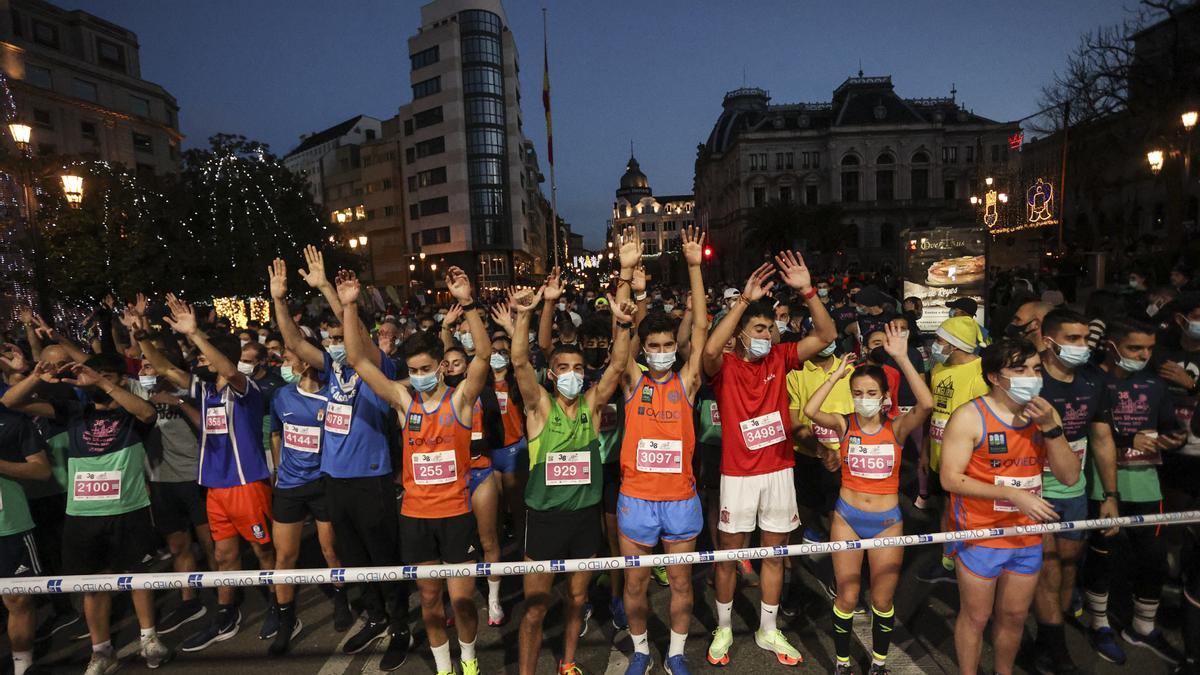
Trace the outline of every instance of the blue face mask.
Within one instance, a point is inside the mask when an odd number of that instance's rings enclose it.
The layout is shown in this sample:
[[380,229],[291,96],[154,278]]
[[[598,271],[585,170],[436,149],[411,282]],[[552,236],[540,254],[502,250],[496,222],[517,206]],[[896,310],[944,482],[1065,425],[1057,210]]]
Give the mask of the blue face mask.
[[1122,355],[1117,348],[1114,342],[1110,341],[1109,342],[1113,349],[1113,352],[1119,367],[1128,372],[1138,372],[1144,369],[1149,361],[1131,359]]
[[763,338],[749,338],[749,344],[744,343],[748,356],[753,360],[757,360],[762,358],[771,352],[771,340]]
[[1084,364],[1090,359],[1091,351],[1088,347],[1084,346],[1066,345],[1060,345],[1054,342],[1058,349],[1057,355],[1060,361],[1069,368],[1075,368]]
[[555,379],[555,385],[560,394],[568,399],[573,399],[577,398],[582,390],[584,379],[582,375],[574,372],[558,374]]
[[433,372],[425,375],[410,375],[410,384],[418,391],[424,393],[430,392],[437,388],[438,384],[438,377],[437,370]]
[[1193,321],[1189,320],[1186,332],[1189,338],[1196,340],[1200,340],[1200,321]]
[[345,347],[344,345],[331,345],[326,347],[326,351],[334,362],[340,365],[345,365],[347,361]]
[[489,360],[490,366],[493,371],[503,370],[509,366],[509,357],[505,355],[497,353],[490,354]]
[[280,375],[283,380],[288,383],[294,383],[300,380],[300,374],[295,372],[291,366],[287,364],[285,364],[280,367]]
[[1027,377],[1009,377],[1009,388],[1005,390],[1008,396],[1015,402],[1019,404],[1024,404],[1028,403],[1039,394],[1042,387],[1042,377],[1029,376]]
[[949,351],[944,349],[940,343],[934,342],[930,349],[933,360],[938,364],[945,364],[950,355]]
[[823,349],[819,352],[819,356],[823,357],[827,357],[831,356],[835,353],[837,346],[836,341],[832,341],[827,347]]

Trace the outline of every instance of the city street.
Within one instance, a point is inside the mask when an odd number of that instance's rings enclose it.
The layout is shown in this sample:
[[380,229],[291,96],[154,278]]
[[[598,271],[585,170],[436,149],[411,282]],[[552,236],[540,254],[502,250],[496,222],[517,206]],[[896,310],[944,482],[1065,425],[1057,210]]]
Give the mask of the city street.
[[[258,590],[246,589],[241,631],[234,639],[216,644],[201,653],[180,654],[165,668],[174,673],[212,673],[226,667],[252,667],[256,673],[287,675],[310,673],[329,675],[378,672],[377,664],[386,644],[378,641],[371,650],[352,656],[340,654],[339,646],[353,631],[341,634],[333,631],[331,605],[318,588],[303,588],[297,602],[304,629],[287,658],[273,659],[267,655],[267,643],[256,639],[266,605]],[[889,663],[895,673],[957,673],[953,652],[953,621],[958,608],[954,585],[930,585],[916,580],[916,571],[937,558],[936,546],[909,550],[896,598],[897,622]],[[805,590],[796,617],[781,617],[781,627],[805,657],[799,672],[819,673],[832,671],[833,645],[830,635],[829,602],[813,574],[804,571]],[[608,618],[606,589],[593,587],[594,612],[577,661],[586,673],[623,674],[632,645],[627,631],[615,631]],[[518,579],[510,578],[503,583],[508,622],[500,628],[486,627],[486,612],[482,594],[479,599],[481,621],[478,649],[482,673],[516,673],[520,588]],[[752,628],[758,621],[758,589],[746,588],[739,591],[734,607],[735,641],[728,670],[742,672],[787,670],[754,644]],[[1127,646],[1130,661],[1122,668],[1101,660],[1087,645],[1086,637],[1077,624],[1066,630],[1071,653],[1083,673],[1135,672],[1144,675],[1168,672],[1164,664],[1150,652]],[[705,660],[708,638],[716,623],[712,589],[707,583],[708,566],[698,566],[695,571],[696,604],[686,653],[694,671],[714,670]],[[40,661],[57,673],[82,672],[89,654],[86,642],[68,642],[57,639]],[[650,624],[651,649],[657,668],[667,647],[669,590],[650,583],[654,615]],[[150,672],[136,655],[137,631],[131,618],[122,618],[115,641],[123,657],[122,672]],[[561,618],[557,604],[549,615],[539,673],[553,673],[560,648]],[[420,628],[412,654],[399,673],[434,673],[436,669]],[[869,663],[870,618],[859,614],[855,621],[855,662],[862,667]],[[932,520],[903,499],[908,533],[934,531]],[[1113,625],[1119,628],[1130,614],[1128,595],[1116,587],[1113,596]],[[1168,599],[1161,614],[1171,640],[1179,646],[1178,612]],[[199,621],[163,638],[169,646],[177,648]],[[1018,660],[1018,673],[1034,672],[1027,653]],[[305,562],[318,566],[314,542],[310,540]],[[409,625],[420,624],[414,596]],[[171,607],[178,599],[164,596],[161,607]],[[818,570],[828,571],[828,560],[815,562]],[[984,667],[990,665],[990,654],[985,642]],[[1035,624],[1030,617],[1027,644]]]

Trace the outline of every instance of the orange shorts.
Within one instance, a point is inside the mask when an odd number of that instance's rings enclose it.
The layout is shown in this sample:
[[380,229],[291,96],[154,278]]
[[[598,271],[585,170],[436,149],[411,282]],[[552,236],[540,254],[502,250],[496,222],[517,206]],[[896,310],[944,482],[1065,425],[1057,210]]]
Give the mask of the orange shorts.
[[253,483],[225,488],[209,488],[207,492],[207,514],[212,537],[215,542],[239,536],[248,541],[266,545],[271,542],[270,532],[272,516],[271,499],[271,488],[265,480]]

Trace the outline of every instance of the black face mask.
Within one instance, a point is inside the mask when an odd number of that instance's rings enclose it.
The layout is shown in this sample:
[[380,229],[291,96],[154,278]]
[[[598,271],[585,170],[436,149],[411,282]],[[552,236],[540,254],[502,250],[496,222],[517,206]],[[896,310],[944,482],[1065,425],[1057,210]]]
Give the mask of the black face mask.
[[1015,339],[1022,338],[1027,334],[1029,327],[1032,321],[1022,324],[1008,324],[1005,328],[1005,334],[1007,337]]
[[193,371],[197,378],[206,383],[215,383],[217,379],[217,374],[210,366],[197,366]]
[[106,405],[112,402],[112,396],[98,387],[88,388],[88,395],[93,403],[101,405]]
[[601,348],[586,348],[583,350],[584,354],[585,364],[591,369],[597,369],[602,368],[608,355],[608,350]]
[[465,378],[465,372],[464,374],[454,375],[444,375],[444,381],[447,387],[458,387]]
[[877,364],[884,364],[888,356],[883,346],[872,348],[868,355],[869,360]]

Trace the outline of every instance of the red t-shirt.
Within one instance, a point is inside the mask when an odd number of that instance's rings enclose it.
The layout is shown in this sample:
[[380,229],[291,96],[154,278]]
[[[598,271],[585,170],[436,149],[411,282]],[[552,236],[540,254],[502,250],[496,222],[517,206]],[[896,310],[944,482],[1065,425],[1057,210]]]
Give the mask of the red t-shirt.
[[888,383],[890,407],[886,415],[891,419],[895,419],[899,414],[898,394],[900,389],[902,373],[899,370],[889,365],[884,364],[883,369]]
[[734,353],[725,353],[722,367],[711,380],[722,419],[722,475],[737,476],[761,475],[793,467],[792,432],[786,378],[787,372],[803,368],[794,343],[776,344],[767,356],[756,362],[745,361]]

